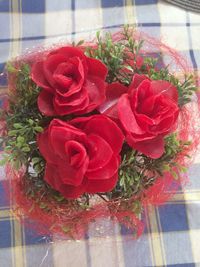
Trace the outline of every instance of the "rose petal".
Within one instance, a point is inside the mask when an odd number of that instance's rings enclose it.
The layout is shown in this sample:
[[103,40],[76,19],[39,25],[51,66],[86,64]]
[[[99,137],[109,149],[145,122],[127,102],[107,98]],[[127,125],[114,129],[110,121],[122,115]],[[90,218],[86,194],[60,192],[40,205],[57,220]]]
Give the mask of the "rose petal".
[[118,115],[117,104],[112,106],[102,113],[104,115],[110,118],[118,125],[119,125],[120,121],[119,123]]
[[129,91],[127,92],[129,92],[137,88],[143,80],[149,80],[149,78],[145,75],[139,74],[135,73],[137,74],[134,74],[132,81],[129,87]]
[[62,97],[58,95],[55,98],[54,103],[55,109],[59,115],[64,115],[73,113],[77,115],[87,113],[92,111],[102,103],[105,99],[105,83],[100,79],[96,77],[92,77],[90,76],[86,81],[78,95],[71,95],[72,99],[66,97]]
[[109,162],[113,155],[113,152],[109,144],[101,137],[97,135],[93,134],[89,134],[87,137],[87,140],[89,144],[88,150],[88,154],[90,159],[88,169],[87,171],[92,171],[96,170],[101,169]]
[[118,170],[110,179],[104,180],[89,180],[87,185],[86,188],[86,192],[90,193],[107,192],[111,191],[116,185],[117,184],[118,176]]
[[150,126],[149,129],[150,132],[155,133],[158,135],[159,134],[163,134],[169,131],[174,122],[174,119],[171,113],[170,115],[169,113],[168,117],[166,117],[163,119],[162,120],[158,125]]
[[[77,186],[81,184],[83,179],[89,163],[89,159],[87,155],[86,150],[82,144],[75,141],[72,139],[84,139],[85,135],[84,133],[65,122],[63,122],[55,118],[51,123],[48,130],[45,131],[44,135],[41,134],[38,138],[40,151],[44,156],[48,163],[52,163],[56,166],[57,170],[57,175],[59,175],[60,183],[73,184],[71,185]],[[77,162],[77,159],[73,158],[75,155],[73,150],[72,152],[72,142],[74,149],[76,143],[76,157],[79,152],[79,162]]]
[[[86,134],[94,134],[98,135],[104,139],[111,147],[114,153],[118,154],[121,150],[122,145],[124,140],[124,136],[122,132],[115,122],[114,122],[110,119],[109,118],[102,115],[93,115],[95,116],[81,118],[77,118],[71,121],[70,123],[78,128],[79,128],[83,129]],[[115,134],[110,134],[113,133]]]
[[92,58],[87,57],[88,73],[88,75],[95,76],[96,76],[102,79],[103,80],[105,80],[108,72],[108,70],[105,64],[103,64],[100,60]]
[[56,95],[54,104],[59,108],[60,107],[74,107],[78,108],[80,105],[80,109],[82,109],[82,106],[83,102],[87,101],[88,104],[89,102],[89,100],[87,92],[85,88],[83,87],[80,91],[80,92],[75,93],[66,97],[66,96],[64,97],[60,95]]
[[59,48],[57,50],[53,51],[52,55],[53,54],[57,54],[64,55],[67,61],[69,58],[76,57],[77,57],[83,60],[83,61],[86,60],[86,56],[84,54],[82,50],[77,47],[67,46]]
[[87,168],[88,168],[89,160],[88,156],[86,154],[83,164],[78,168],[74,167],[76,166],[71,166],[69,160],[65,161],[61,159],[60,162],[57,166],[58,171],[60,178],[60,179],[62,182],[62,184],[77,186],[81,185],[85,175]]
[[70,77],[67,77],[63,75],[58,74],[54,74],[53,77],[53,78],[57,84],[56,87],[58,88],[56,88],[58,93],[61,93],[62,95],[67,92],[68,92],[69,87],[72,85],[73,81]]
[[43,62],[37,62],[33,64],[31,71],[31,79],[40,87],[41,87],[46,90],[50,92],[52,92],[52,88],[50,87],[48,82],[45,77],[43,73]]
[[38,107],[41,113],[47,116],[52,116],[56,115],[56,113],[54,109],[53,102],[53,96],[54,98],[53,94],[50,93],[44,90],[42,90],[39,95],[37,101]]
[[37,135],[37,142],[40,152],[47,162],[54,164],[57,162],[57,159],[53,152],[51,147],[49,143],[48,134],[48,129],[45,129],[44,132]]
[[[99,113],[107,113],[105,114],[109,116],[108,109],[110,110],[117,109],[116,105],[118,101],[122,94],[128,93],[127,92],[128,88],[127,87],[123,85],[118,82],[113,83],[109,84],[108,84],[106,88],[106,101],[97,109],[101,112]],[[115,108],[113,107],[114,105],[115,107]]]
[[53,119],[49,127],[49,142],[51,146],[54,151],[54,154],[59,155],[60,158],[66,157],[65,144],[66,142],[72,140],[79,141],[83,141],[87,138],[86,137],[85,133],[69,124],[58,119]]
[[148,141],[142,140],[142,142],[140,142],[134,143],[132,138],[129,134],[127,137],[127,141],[130,146],[142,153],[151,158],[155,159],[159,158],[163,155],[164,151],[164,146],[165,144],[162,136],[159,136],[155,138]]
[[147,132],[143,133],[145,134],[139,135],[132,133],[127,133],[126,140],[127,140],[128,135],[130,139],[131,138],[133,143],[141,142],[143,141],[147,141],[147,140],[149,141],[155,138],[158,135],[155,133]]
[[101,79],[97,77],[93,76],[88,76],[85,82],[84,87],[87,91],[88,96],[90,101],[88,106],[85,111],[87,113],[93,110],[103,103],[105,99],[105,93],[106,83]]
[[56,82],[54,78],[53,79],[53,74],[56,69],[57,69],[58,65],[66,61],[66,57],[62,55],[56,54],[55,55],[51,55],[47,57],[47,58],[43,63],[43,72],[45,76],[46,79],[51,86],[52,87],[54,88],[56,86]]
[[119,165],[119,161],[117,157],[114,155],[113,155],[109,162],[102,168],[97,169],[99,170],[95,170],[93,171],[88,169],[85,175],[89,180],[103,180],[110,179],[118,170]]
[[82,143],[72,140],[65,142],[65,149],[67,157],[69,161],[70,166],[71,166],[76,169],[80,168],[83,164],[84,166],[85,161],[89,159],[86,158],[88,158],[86,149],[83,145]]
[[54,73],[53,78],[57,81],[56,90],[57,88],[56,93],[57,93],[64,97],[68,97],[80,91],[81,91],[85,79],[84,68],[82,62],[79,58],[71,58],[67,63],[63,63],[58,66]]
[[68,60],[75,57],[80,59],[84,67],[84,75],[87,75],[88,70],[87,61],[86,62],[87,57],[86,57],[81,49],[77,47],[68,46],[66,47],[62,47],[60,48],[56,51],[54,52],[60,54],[60,55],[64,55],[66,58],[66,60]]
[[148,98],[144,99],[143,103],[141,103],[141,104],[137,106],[137,108],[136,112],[141,114],[141,113],[146,115],[147,116],[151,116],[153,111],[156,99],[156,97],[154,96],[149,96],[151,97],[146,97]]
[[45,170],[44,179],[50,186],[56,190],[60,191],[59,190],[59,188],[62,184],[59,174],[58,170],[57,165],[46,163]]
[[133,112],[130,105],[130,100],[128,94],[125,94],[121,96],[118,102],[118,113],[119,119],[123,126],[127,132],[133,132],[136,134],[143,134],[145,133],[140,127],[137,122]]
[[[113,152],[117,154],[120,153],[123,144],[124,138],[124,136],[122,132],[115,122],[106,117],[98,117],[96,116],[85,125],[84,131],[89,134],[90,133],[94,133],[104,138],[110,146],[112,148]],[[115,134],[110,134],[113,133]]]
[[72,95],[69,97],[62,97],[58,95],[55,96],[53,104],[57,114],[61,115],[65,115],[72,114],[76,115],[84,113],[86,113],[85,109],[86,110],[89,104],[89,100],[88,95],[84,87],[83,89],[82,87],[81,91],[76,94]]
[[144,131],[148,131],[149,127],[150,126],[155,124],[155,121],[151,118],[144,114],[138,114],[136,113],[135,115],[137,119],[138,124]]
[[153,94],[158,94],[162,93],[162,95],[164,95],[168,97],[172,100],[176,102],[178,101],[178,91],[176,87],[172,84],[170,82],[161,80],[156,80],[158,81],[152,81],[151,84],[151,88],[153,92]]
[[143,80],[135,91],[137,92],[135,94],[137,97],[135,100],[137,104],[137,108],[139,105],[143,105],[144,101],[148,98],[152,96],[153,94],[151,87],[151,82],[148,80],[144,80],[144,82]]
[[86,193],[87,183],[88,183],[87,179],[85,179],[81,182],[83,183],[79,186],[66,185],[62,184],[59,188],[59,190],[65,198],[70,199],[75,199],[82,195],[85,191]]

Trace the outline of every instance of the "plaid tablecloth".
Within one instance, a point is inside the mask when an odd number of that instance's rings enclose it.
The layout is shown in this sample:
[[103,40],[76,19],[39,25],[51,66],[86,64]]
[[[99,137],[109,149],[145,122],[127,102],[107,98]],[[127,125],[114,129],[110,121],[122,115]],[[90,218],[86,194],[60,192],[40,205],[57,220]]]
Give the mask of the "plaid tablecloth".
[[[19,224],[12,216],[10,203],[6,198],[3,188],[4,178],[3,169],[1,169],[0,192],[0,267],[7,267],[99,267],[104,267],[178,266],[185,267],[200,266],[200,179],[199,175],[200,169],[200,159],[197,158],[189,172],[191,182],[183,191],[179,191],[175,197],[165,205],[153,209],[147,217],[146,230],[142,237],[137,240],[126,240],[127,230],[116,227],[112,236],[103,238],[97,238],[93,237],[92,225],[88,234],[88,238],[82,241],[68,241],[52,242],[53,238],[40,236]],[[73,38],[91,38],[96,30],[104,28],[114,30],[125,23],[136,23],[139,29],[161,39],[184,55],[196,70],[200,69],[200,14],[190,13],[161,1],[151,0],[32,0],[0,0],[0,72],[3,71],[5,61],[19,54],[36,45],[59,42],[67,39],[70,43]],[[1,93],[6,87],[6,81],[3,75],[0,75]]]

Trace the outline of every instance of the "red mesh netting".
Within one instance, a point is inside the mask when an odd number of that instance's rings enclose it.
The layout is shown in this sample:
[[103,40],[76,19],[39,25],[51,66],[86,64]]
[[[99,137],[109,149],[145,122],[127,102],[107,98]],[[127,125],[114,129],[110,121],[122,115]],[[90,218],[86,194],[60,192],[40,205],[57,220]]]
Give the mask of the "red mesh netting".
[[[86,210],[74,210],[72,202],[57,205],[56,201],[48,202],[49,211],[45,212],[36,201],[26,198],[23,188],[23,171],[19,172],[15,172],[10,166],[6,166],[6,176],[10,182],[9,184],[12,195],[14,206],[14,213],[22,222],[44,234],[49,233],[54,233],[75,238],[79,238],[83,237],[90,223],[100,218],[111,218],[113,223],[118,222],[130,229],[138,236],[142,234],[144,226],[143,221],[134,214],[133,203],[137,199],[133,198],[126,200],[119,199],[112,201],[104,201],[98,197],[92,198],[92,206]],[[187,167],[192,161],[199,144],[200,130],[199,98],[197,94],[193,101],[182,108],[179,118],[179,124],[178,131],[179,137],[183,140],[192,141],[190,146],[177,158],[177,162],[181,165]],[[180,185],[186,183],[188,179],[187,174],[181,174],[176,167],[174,170],[178,176],[175,180],[169,172],[165,173],[164,177],[160,177],[149,189],[143,192],[139,197],[140,202],[143,207],[147,205],[159,205],[167,201],[180,187]],[[163,62],[168,65],[171,72],[176,74],[181,79],[184,75],[192,72],[192,69],[183,57],[175,51],[161,42],[142,33],[134,32],[134,37],[138,40],[144,38],[145,42],[142,54],[161,53]],[[121,39],[121,33],[113,34],[113,40],[117,42]],[[27,55],[21,59],[26,60],[28,58],[31,62],[34,54]],[[12,88],[14,87],[13,78],[10,82]],[[187,154],[191,156],[190,158],[184,156]],[[28,216],[29,220],[24,220]],[[45,199],[41,200],[45,203]]]

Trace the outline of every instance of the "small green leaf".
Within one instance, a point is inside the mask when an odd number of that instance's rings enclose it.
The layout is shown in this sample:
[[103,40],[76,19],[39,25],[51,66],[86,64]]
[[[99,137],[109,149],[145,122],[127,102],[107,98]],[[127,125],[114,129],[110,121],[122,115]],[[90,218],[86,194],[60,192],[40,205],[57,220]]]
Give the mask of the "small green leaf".
[[64,233],[69,233],[71,229],[69,226],[62,226],[62,229]]
[[22,143],[24,143],[25,139],[23,136],[18,136],[17,138],[17,142]]
[[99,42],[100,39],[100,31],[97,31],[96,33],[96,37]]
[[16,136],[18,131],[16,130],[11,130],[8,132],[8,136]]
[[81,46],[84,42],[84,40],[80,40],[76,45],[77,46]]
[[34,157],[33,159],[32,157],[32,163],[35,164],[39,163],[41,160],[42,159],[38,157]]
[[187,167],[183,166],[179,166],[180,171],[184,173],[186,173],[188,171]]
[[4,158],[0,160],[0,166],[4,166],[9,160],[9,158],[8,157],[4,157]]
[[65,200],[64,196],[60,195],[59,196],[55,195],[54,198],[59,202],[63,202],[61,201]]
[[21,150],[24,152],[30,152],[30,148],[27,146],[23,147]]
[[48,207],[47,203],[45,203],[41,202],[39,206],[41,209],[44,209]]
[[13,125],[15,129],[20,129],[24,127],[19,123],[14,123]]
[[168,171],[166,172],[170,171],[170,166],[167,164],[165,164],[161,167],[163,167],[163,171]]
[[171,173],[174,179],[177,180],[179,179],[178,174],[173,170],[172,169]]
[[18,170],[20,169],[21,165],[21,161],[20,160],[16,160],[12,162],[15,169]]
[[34,167],[34,170],[38,173],[39,173],[43,170],[43,166],[40,166],[40,164],[36,164]]
[[25,64],[23,65],[21,70],[26,74],[29,74],[30,70],[30,66],[27,64]]
[[32,126],[34,123],[35,122],[31,119],[28,119],[29,124]]
[[123,67],[127,68],[126,69],[131,71],[132,72],[133,72],[133,68],[131,66],[127,65]]
[[13,66],[11,62],[7,62],[6,66],[6,70],[11,73],[13,73],[17,72],[17,69]]
[[36,126],[35,128],[34,126],[34,130],[37,132],[43,132],[43,128],[39,126]]

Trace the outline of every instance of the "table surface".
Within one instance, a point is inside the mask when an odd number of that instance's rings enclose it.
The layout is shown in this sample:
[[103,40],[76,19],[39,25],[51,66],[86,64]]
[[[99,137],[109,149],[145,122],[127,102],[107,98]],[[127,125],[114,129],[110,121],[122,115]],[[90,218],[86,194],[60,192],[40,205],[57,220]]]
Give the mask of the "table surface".
[[[21,225],[12,216],[10,203],[6,199],[2,184],[6,182],[2,168],[0,178],[0,267],[7,267],[54,267],[99,267],[103,266],[114,267],[157,266],[178,266],[185,267],[200,266],[200,179],[199,175],[200,167],[200,158],[197,158],[189,171],[190,182],[183,190],[178,192],[174,198],[164,206],[153,208],[147,217],[145,234],[137,240],[126,240],[126,229],[120,229],[117,225],[112,236],[103,238],[94,238],[91,225],[87,239],[80,241],[59,241],[52,242],[53,238],[40,236]],[[148,33],[155,37],[160,39],[184,55],[197,72],[200,68],[200,14],[185,11],[162,1],[150,0],[65,0],[0,0],[0,74],[3,70],[5,61],[22,53],[28,48],[39,45],[65,41],[66,37],[70,43],[74,38],[91,38],[97,30],[104,28],[111,30],[115,30],[125,23],[137,24],[138,29]],[[0,93],[2,93],[7,83],[2,75],[0,81]]]

